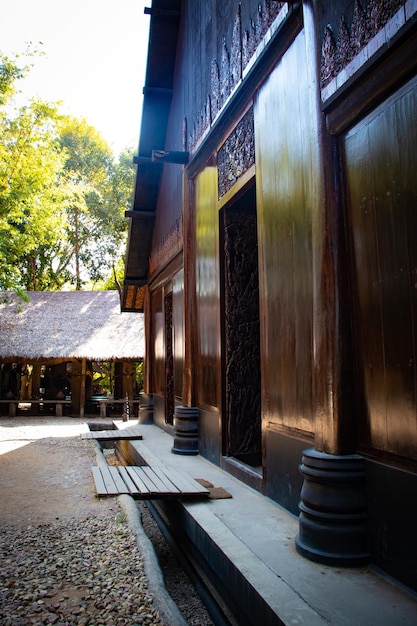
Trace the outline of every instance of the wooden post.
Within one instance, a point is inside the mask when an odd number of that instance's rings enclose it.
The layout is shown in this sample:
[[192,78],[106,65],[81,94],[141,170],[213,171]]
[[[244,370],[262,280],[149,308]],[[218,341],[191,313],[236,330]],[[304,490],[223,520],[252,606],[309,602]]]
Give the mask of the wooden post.
[[129,405],[130,414],[133,415],[134,413],[133,398],[134,394],[135,372],[135,363],[132,361],[123,361],[123,367],[122,390],[123,398],[128,399]]
[[124,363],[120,361],[114,361],[114,380],[113,393],[115,399],[122,399],[124,396]]
[[144,299],[144,322],[145,326],[144,330],[145,336],[145,353],[144,357],[143,378],[143,387],[145,393],[149,393],[151,388],[151,365],[149,361],[150,348],[150,339],[151,317],[151,307],[150,303],[149,290],[147,286],[144,287],[145,292]]
[[[339,153],[338,140],[327,134],[324,117],[320,116],[319,138],[323,160],[322,166],[323,193],[313,218],[313,270],[315,275],[314,304],[314,342],[316,347],[314,354],[314,404],[316,409],[315,430],[315,449],[328,454],[337,455],[355,454],[356,450],[356,438],[354,413],[353,352],[351,309],[348,277],[349,273],[345,227],[345,218],[342,203],[342,183],[339,169],[341,161]],[[310,23],[310,28],[306,27],[306,31],[313,31],[313,18],[310,19],[311,8],[304,7],[305,20]]]
[[195,294],[195,233],[194,212],[191,205],[193,201],[192,198],[191,182],[184,170],[183,179],[183,237],[184,243],[183,247],[184,281],[184,329],[185,347],[183,377],[183,406],[193,407],[195,401],[194,392],[193,362],[195,341],[194,342],[195,331],[195,313],[196,309]]
[[86,390],[86,360],[87,359],[83,358],[81,363],[81,367],[80,390],[80,404],[79,411],[80,417],[84,417],[85,412]]
[[80,414],[80,405],[81,383],[81,362],[77,359],[72,359],[71,384],[71,398],[72,408],[74,412]]
[[41,363],[34,363],[32,372],[31,381],[31,388],[29,397],[31,398],[38,399],[40,396],[40,385],[41,367]]
[[[353,382],[353,369],[350,302],[344,219],[342,203],[342,185],[338,169],[341,162],[338,151],[338,141],[327,134],[323,117],[317,106],[318,136],[322,147],[323,162],[317,163],[317,180],[322,179],[321,194],[317,199],[317,209],[314,213],[312,226],[314,287],[314,371],[315,447],[304,451],[300,468],[304,478],[300,499],[299,533],[296,539],[296,547],[299,553],[314,561],[339,566],[358,566],[366,564],[370,559],[367,531],[366,475],[364,459],[355,453],[356,448]],[[310,69],[318,77],[320,73],[319,53],[315,45],[317,28],[314,18],[313,8],[303,3],[306,49],[316,53],[309,58]]]

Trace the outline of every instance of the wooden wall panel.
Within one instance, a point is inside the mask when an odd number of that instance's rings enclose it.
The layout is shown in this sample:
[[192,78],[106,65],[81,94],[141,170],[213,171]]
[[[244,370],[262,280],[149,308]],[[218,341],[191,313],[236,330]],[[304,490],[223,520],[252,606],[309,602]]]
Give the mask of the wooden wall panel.
[[416,157],[417,125],[408,121],[417,119],[417,79],[414,80],[349,132],[344,140],[357,295],[356,305],[357,347],[365,399],[364,438],[359,445],[415,459],[417,452],[417,406],[416,395],[417,373],[416,359],[417,353],[417,247],[415,237],[417,230],[416,200],[417,196]]
[[151,389],[153,393],[165,394],[165,342],[163,305],[162,296],[162,288],[156,291],[151,293],[151,307],[152,323],[151,344],[150,348],[151,352],[152,374]]
[[[280,3],[275,0],[246,0],[242,3],[237,0],[206,1],[187,0],[182,4],[182,28],[181,32],[182,44],[177,61],[176,84],[179,90],[174,96],[172,111],[172,130],[175,134],[175,123],[180,133],[182,129],[182,120],[185,112],[187,118],[189,134],[192,134],[207,104],[208,96],[213,96],[212,85],[212,62],[216,61],[220,69],[225,62],[225,46],[230,59],[233,46],[233,32],[240,11],[241,19],[242,37],[255,31],[259,34],[262,29],[259,20],[266,19],[267,11],[273,12]],[[229,74],[227,80],[232,79]]]
[[217,207],[217,170],[213,167],[207,167],[197,178],[195,188],[196,262],[197,329],[198,357],[199,361],[197,387],[197,399],[199,406],[219,407],[220,399],[221,367],[220,354],[220,309],[219,254],[218,246],[219,232],[219,221]]
[[[182,2],[179,38],[181,44],[178,48],[175,66],[174,89],[171,105],[165,146],[167,150],[182,151],[192,148],[209,125],[209,118],[214,118],[218,111],[214,104],[217,94],[223,104],[232,91],[232,77],[237,81],[241,74],[242,41],[250,42],[251,56],[279,9],[286,4],[272,0],[246,0],[242,3],[237,0],[207,1],[189,0]],[[181,179],[178,175],[180,166],[166,166],[163,170],[156,211],[150,268],[152,276],[156,275],[160,265],[169,262],[182,248],[181,212],[182,204]],[[214,67],[219,71],[220,84],[216,86]]]
[[[255,106],[255,125],[260,262],[261,349],[262,354],[263,416],[267,422],[304,431],[313,432],[313,399],[312,360],[313,338],[312,301],[313,279],[311,229],[317,182],[312,158],[315,128],[314,119],[310,112],[304,33],[301,33],[261,89]],[[298,80],[288,81],[288,76],[296,76]]]
[[173,332],[173,356],[174,378],[174,393],[176,400],[181,400],[183,393],[184,352],[185,348],[184,325],[184,271],[180,270],[173,278]]

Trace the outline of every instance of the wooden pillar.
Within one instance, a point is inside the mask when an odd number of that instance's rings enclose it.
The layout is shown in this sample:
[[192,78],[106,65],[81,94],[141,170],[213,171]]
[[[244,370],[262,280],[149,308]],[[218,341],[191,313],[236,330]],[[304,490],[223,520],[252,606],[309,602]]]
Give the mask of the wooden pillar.
[[364,459],[355,453],[356,447],[352,344],[348,262],[338,146],[338,140],[328,135],[323,114],[319,110],[320,95],[318,85],[320,70],[320,57],[317,45],[318,36],[313,7],[303,3],[304,23],[310,70],[316,74],[316,111],[318,122],[318,138],[320,166],[318,178],[322,192],[313,216],[312,231],[313,242],[314,322],[314,368],[315,446],[304,451],[300,468],[304,478],[300,499],[299,533],[296,539],[296,547],[299,553],[314,561],[331,565],[354,566],[363,565],[369,561],[369,550],[367,532],[367,512]]
[[[341,164],[338,139],[330,136],[327,131],[324,115],[319,114],[320,124],[320,140],[323,174],[323,191],[320,210],[316,212],[313,221],[313,262],[315,287],[314,292],[314,340],[315,346],[314,361],[314,384],[316,413],[315,446],[316,450],[335,455],[353,454],[356,450],[355,416],[353,372],[353,345],[349,282],[349,266],[347,252],[346,229],[340,168]],[[304,13],[308,16],[314,9],[304,7]],[[312,19],[309,21],[313,30]]]
[[126,398],[125,397],[127,393],[130,403],[133,401],[134,388],[135,376],[135,365],[133,361],[124,361],[122,364],[122,398]]
[[133,397],[134,393],[135,371],[135,365],[133,361],[123,361],[121,364],[121,375],[122,381],[121,388],[122,392],[121,399],[128,399],[129,406],[127,408],[124,403],[122,413],[123,419],[129,419],[134,416],[134,412]]
[[153,394],[150,390],[152,385],[151,378],[151,373],[152,369],[149,356],[151,353],[150,347],[151,337],[151,322],[152,318],[151,313],[151,306],[148,286],[145,286],[144,305],[144,325],[145,347],[145,353],[143,357],[143,392],[141,392],[138,422],[148,424],[153,423]]
[[151,384],[151,365],[149,361],[151,334],[151,306],[148,286],[145,286],[144,305],[144,324],[145,348],[143,374],[143,389],[146,394],[150,394]]
[[31,386],[30,397],[37,400],[40,396],[40,387],[41,371],[42,363],[34,363],[33,366],[31,380]]
[[72,407],[75,414],[81,415],[80,411],[81,401],[81,361],[77,359],[73,359],[72,363],[71,382],[71,397]]
[[190,407],[194,406],[195,400],[195,389],[193,371],[193,362],[195,358],[195,353],[194,349],[196,328],[195,321],[196,304],[195,285],[195,226],[193,205],[194,201],[192,194],[192,184],[185,171],[183,177],[183,237],[184,243],[183,247],[184,281],[184,339],[185,343],[184,358],[183,381],[183,406]]
[[[124,382],[123,378],[124,374],[124,363],[120,361],[115,361],[113,365],[114,367],[114,378],[113,395],[115,399],[124,399],[124,392],[123,388]],[[110,362],[110,368],[112,365]]]
[[86,359],[83,358],[81,362],[80,395],[80,400],[79,413],[80,417],[84,417],[85,412],[86,392],[86,376],[87,370],[86,363]]
[[196,307],[195,243],[196,234],[195,230],[193,185],[184,169],[182,182],[183,194],[183,241],[184,291],[184,343],[183,394],[183,405],[176,406],[173,419],[174,433],[174,444],[171,451],[176,454],[191,455],[198,454],[199,446],[199,411],[194,405],[196,401],[194,370],[195,365],[196,327],[195,321]]
[[29,396],[28,395],[28,391],[29,379],[28,374],[27,365],[28,364],[24,363],[21,366],[21,370],[22,372],[20,382],[20,393],[19,398],[22,400],[27,400]]

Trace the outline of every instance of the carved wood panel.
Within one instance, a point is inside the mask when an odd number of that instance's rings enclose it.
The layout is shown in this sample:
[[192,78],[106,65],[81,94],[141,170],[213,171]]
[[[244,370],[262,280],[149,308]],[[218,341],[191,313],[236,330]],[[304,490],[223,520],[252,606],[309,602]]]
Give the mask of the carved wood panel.
[[259,301],[257,229],[256,223],[255,197],[253,191],[248,198],[249,206],[242,207],[242,199],[239,204],[239,210],[233,209],[224,212],[224,271],[225,277],[224,296],[225,336],[224,344],[225,356],[225,404],[224,411],[227,421],[226,436],[227,455],[242,457],[261,453],[261,421]]
[[323,89],[362,49],[375,35],[381,31],[398,10],[406,4],[405,0],[368,0],[366,7],[359,0],[355,0],[352,21],[350,25],[346,23],[344,15],[341,14],[337,34],[330,24],[326,26],[322,42],[321,53],[321,72],[320,81]]
[[187,131],[188,136],[183,141],[183,147],[192,152],[203,135],[211,125],[233,90],[242,78],[242,73],[252,58],[266,33],[287,3],[274,0],[261,0],[258,5],[257,13],[248,24],[242,24],[241,9],[239,2],[231,35],[231,40],[227,41],[223,37],[223,44],[220,58],[213,58],[211,64],[211,83],[209,92],[201,106],[199,116],[190,125],[189,120],[184,120],[184,127]]
[[251,107],[234,129],[218,152],[218,195],[220,199],[255,162],[254,128],[253,111],[253,107]]

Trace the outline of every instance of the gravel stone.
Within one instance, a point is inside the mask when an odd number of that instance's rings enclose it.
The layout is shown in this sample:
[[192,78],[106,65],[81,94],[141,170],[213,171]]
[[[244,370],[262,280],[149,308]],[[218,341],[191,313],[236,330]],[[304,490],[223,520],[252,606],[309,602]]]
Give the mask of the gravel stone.
[[[165,611],[159,594],[153,598],[149,590],[156,588],[176,604],[186,623],[192,626],[212,626],[212,622],[200,598],[170,550],[156,523],[143,502],[130,504],[138,510],[144,531],[152,543],[164,577],[164,588],[153,580],[148,580],[146,564],[135,535],[129,526],[125,510],[115,498],[99,499],[94,496],[90,465],[97,464],[96,451],[89,441],[81,440],[80,433],[86,430],[85,421],[76,418],[0,418],[0,499],[3,503],[0,509],[0,625],[8,626],[178,626],[179,620]],[[103,451],[109,465],[117,462],[113,449]]]
[[[163,625],[153,607],[152,599],[149,595],[141,558],[133,537],[126,525],[121,514],[105,516],[97,520],[88,519],[20,528],[3,528],[0,538],[0,559],[5,565],[0,572],[0,606],[3,626],[25,626],[29,623],[38,625],[53,624],[62,624],[66,626],[99,625],[144,624]],[[96,581],[93,594],[88,593],[88,585],[93,577]],[[131,590],[127,596],[123,594],[123,589]]]

